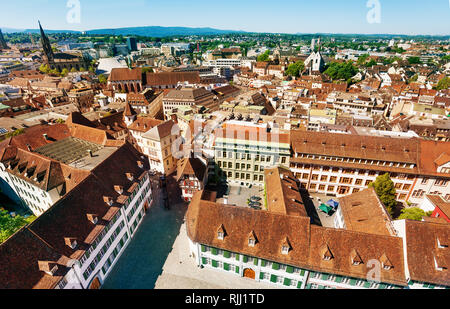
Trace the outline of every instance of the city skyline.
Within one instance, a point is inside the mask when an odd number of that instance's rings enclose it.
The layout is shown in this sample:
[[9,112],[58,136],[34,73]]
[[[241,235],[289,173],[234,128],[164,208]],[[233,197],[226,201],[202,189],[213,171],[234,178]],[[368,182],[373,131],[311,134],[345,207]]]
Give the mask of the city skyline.
[[[440,1],[431,6],[419,0],[408,1],[404,0],[386,2],[382,1],[349,0],[344,3],[333,1],[322,1],[318,3],[309,3],[305,1],[283,1],[283,5],[271,7],[269,2],[265,0],[256,2],[252,0],[243,3],[233,0],[229,1],[227,6],[195,0],[188,7],[180,0],[172,1],[171,5],[145,0],[132,0],[128,2],[98,0],[87,2],[82,0],[75,1],[34,0],[23,5],[20,9],[21,19],[17,19],[18,12],[14,14],[17,9],[12,3],[1,1],[2,13],[0,27],[16,29],[37,29],[37,21],[41,20],[45,28],[51,30],[72,30],[81,31],[110,28],[154,26],[171,27],[208,27],[217,29],[266,33],[285,33],[289,34],[304,33],[367,34],[443,35],[447,35],[450,24],[450,6],[448,1]],[[79,23],[67,17],[70,12],[76,9],[76,3],[80,4]],[[379,18],[370,20],[369,14],[374,10],[379,2]],[[220,9],[222,18],[217,18],[217,13]],[[178,5],[181,10],[173,10]],[[97,14],[101,9],[104,14]],[[133,10],[126,9],[133,6]],[[151,13],[158,11],[157,15]]]

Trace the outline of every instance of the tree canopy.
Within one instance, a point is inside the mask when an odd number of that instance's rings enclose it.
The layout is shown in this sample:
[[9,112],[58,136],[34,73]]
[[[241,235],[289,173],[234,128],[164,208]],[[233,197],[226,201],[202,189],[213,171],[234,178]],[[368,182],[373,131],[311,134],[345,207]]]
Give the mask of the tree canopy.
[[294,77],[296,77],[300,76],[301,72],[304,70],[305,66],[303,61],[296,61],[298,62],[289,65],[286,71],[286,75]]
[[342,62],[344,63],[337,62],[333,62],[329,64],[327,69],[325,70],[324,74],[328,75],[333,81],[340,80],[344,80],[348,82],[350,82],[351,78],[357,74],[358,73],[358,69],[355,65],[354,67],[352,60],[347,62]]
[[107,79],[105,75],[101,74],[98,76],[98,78],[99,82],[103,84],[106,84],[107,83]]
[[419,57],[409,57],[408,60],[409,63],[412,64],[422,64],[422,62]]
[[268,61],[270,60],[269,55],[270,55],[270,51],[269,50],[265,50],[267,51],[257,57],[257,61]]
[[436,85],[436,90],[442,90],[450,88],[450,77],[445,77],[439,81],[437,87]]
[[32,216],[25,218],[18,215],[12,218],[9,213],[5,209],[0,209],[0,243],[5,241],[12,235],[24,226],[32,222],[36,217]]
[[406,219],[418,221],[422,221],[422,217],[430,216],[430,212],[427,213],[423,210],[419,208],[415,207],[411,208],[406,208],[401,210],[401,214],[398,219],[401,220]]
[[394,183],[391,179],[389,174],[388,173],[378,176],[375,181],[368,185],[374,188],[380,200],[388,210],[392,215],[394,210],[397,205],[396,196],[396,191]]

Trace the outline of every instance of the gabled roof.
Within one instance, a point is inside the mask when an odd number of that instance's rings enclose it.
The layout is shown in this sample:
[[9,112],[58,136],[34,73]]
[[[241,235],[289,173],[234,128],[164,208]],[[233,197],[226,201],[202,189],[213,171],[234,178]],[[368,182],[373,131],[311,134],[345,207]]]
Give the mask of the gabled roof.
[[[445,224],[406,220],[406,239],[408,266],[411,279],[415,281],[433,283],[433,284],[450,286],[450,272],[449,268],[441,270],[436,269],[435,260],[436,256],[440,264],[450,265],[450,250],[448,242],[450,238],[450,224]],[[437,242],[438,238],[442,242],[443,240],[447,241],[447,247],[439,248]]]
[[185,158],[181,160],[178,161],[177,176],[177,181],[179,181],[182,177],[186,175],[193,176],[199,180],[199,181],[203,181],[207,168],[199,158],[195,158],[189,157],[191,158]]

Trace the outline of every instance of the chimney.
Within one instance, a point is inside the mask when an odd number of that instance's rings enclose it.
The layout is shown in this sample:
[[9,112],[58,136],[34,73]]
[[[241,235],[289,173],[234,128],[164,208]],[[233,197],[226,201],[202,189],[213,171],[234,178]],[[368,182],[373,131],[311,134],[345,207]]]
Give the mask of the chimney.
[[65,239],[64,237],[65,243],[66,245],[73,249],[75,249],[77,246],[77,242],[75,238],[66,237]]
[[54,275],[58,269],[58,265],[56,263],[47,261],[38,261],[38,264],[39,270],[44,272],[48,274],[49,275],[54,276]]
[[98,220],[98,216],[93,214],[87,214],[87,217],[90,222],[94,224],[97,224]]
[[91,151],[90,149],[88,150],[87,151],[90,157],[93,157],[92,149]]

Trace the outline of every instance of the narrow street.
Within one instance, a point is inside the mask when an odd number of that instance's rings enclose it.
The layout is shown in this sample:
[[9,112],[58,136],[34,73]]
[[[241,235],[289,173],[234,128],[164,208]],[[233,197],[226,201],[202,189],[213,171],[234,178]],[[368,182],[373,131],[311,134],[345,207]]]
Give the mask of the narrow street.
[[156,185],[158,177],[152,177],[154,179],[154,194],[155,202],[152,207],[148,212],[138,230],[125,251],[106,280],[102,288],[105,289],[154,289],[158,276],[162,273],[162,269],[178,235],[184,219],[187,208],[187,204],[182,202],[177,195],[177,191],[170,191],[174,186],[173,179],[169,177],[167,185],[169,192],[169,203],[170,209],[164,208],[163,194],[161,189],[156,189]]

